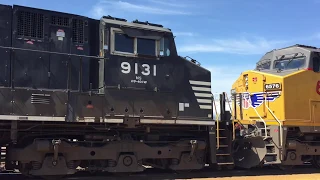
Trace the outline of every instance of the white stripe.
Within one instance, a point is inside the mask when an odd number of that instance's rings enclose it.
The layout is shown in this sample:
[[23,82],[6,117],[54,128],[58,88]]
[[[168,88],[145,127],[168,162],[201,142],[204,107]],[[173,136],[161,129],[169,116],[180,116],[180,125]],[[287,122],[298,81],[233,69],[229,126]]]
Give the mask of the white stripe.
[[211,88],[197,87],[192,86],[192,89],[195,91],[206,91],[211,92]]
[[104,119],[104,122],[109,123],[123,123],[123,119]]
[[82,118],[78,118],[77,121],[80,122],[90,122],[95,123],[93,122],[100,123],[123,123],[123,119],[106,119],[100,118],[98,122],[97,120],[96,122],[95,117],[86,117]]
[[211,104],[212,102],[212,100],[204,99],[197,99],[198,103],[206,103]]
[[181,124],[196,125],[215,125],[215,121],[212,120],[204,121],[188,120],[176,120],[176,124]]
[[27,121],[65,121],[65,117],[59,117],[43,116],[22,116],[6,115],[0,115],[0,120],[19,120],[24,121],[22,120]]
[[198,97],[210,97],[211,99],[212,95],[213,94],[203,93],[195,93],[195,96]]
[[196,85],[200,85],[211,86],[211,82],[199,81],[189,80],[190,84]]
[[210,105],[199,105],[200,107],[200,109],[212,109],[212,106]]
[[140,123],[143,124],[175,124],[175,120],[167,120],[153,119],[140,119]]

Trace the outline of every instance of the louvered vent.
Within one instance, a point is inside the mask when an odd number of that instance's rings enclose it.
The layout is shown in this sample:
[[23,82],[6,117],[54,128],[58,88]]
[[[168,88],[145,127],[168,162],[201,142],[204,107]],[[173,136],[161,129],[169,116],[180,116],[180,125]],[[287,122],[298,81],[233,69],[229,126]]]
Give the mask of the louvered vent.
[[51,102],[51,98],[50,94],[32,94],[31,97],[31,104],[50,104]]
[[52,16],[51,19],[51,24],[54,25],[63,26],[68,27],[69,25],[69,18],[57,16]]
[[21,36],[32,38],[43,38],[44,30],[44,15],[39,13],[28,12],[24,11],[19,11],[21,12],[18,12],[17,31],[17,33],[20,37]]
[[84,42],[84,21],[82,20],[77,19],[73,19],[72,24],[72,40],[74,43],[78,43],[83,44]]

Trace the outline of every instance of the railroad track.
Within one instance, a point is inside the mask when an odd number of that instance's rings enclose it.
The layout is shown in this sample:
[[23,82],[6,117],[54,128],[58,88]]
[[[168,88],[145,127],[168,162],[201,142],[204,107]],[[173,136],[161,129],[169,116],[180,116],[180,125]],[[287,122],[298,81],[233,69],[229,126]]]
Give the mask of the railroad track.
[[[154,169],[149,169],[142,173],[138,173],[119,175],[114,174],[110,173],[95,173],[91,174],[86,172],[80,172],[72,176],[63,178],[65,180],[103,180],[107,178],[110,180],[141,180],[148,179],[159,180],[176,179],[213,178],[231,177],[252,176],[277,175],[287,175],[310,174],[319,173],[320,171],[308,165],[296,167],[291,169],[283,170],[273,167],[269,167],[259,168],[247,170],[214,170],[207,168],[199,171],[183,172],[170,172],[162,170]],[[38,180],[42,178],[27,178],[18,173],[7,172],[5,173],[0,173],[0,179],[3,180],[11,179],[18,180]]]

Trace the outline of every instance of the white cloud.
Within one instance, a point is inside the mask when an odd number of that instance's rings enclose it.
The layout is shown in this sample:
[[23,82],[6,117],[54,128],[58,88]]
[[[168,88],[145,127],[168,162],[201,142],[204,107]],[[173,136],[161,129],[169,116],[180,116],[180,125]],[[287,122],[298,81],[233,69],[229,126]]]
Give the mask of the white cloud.
[[192,32],[174,32],[174,36],[187,36],[191,37],[196,36],[196,34]]
[[117,14],[117,15],[130,12],[133,13],[153,14],[162,15],[188,15],[189,13],[188,11],[180,10],[182,9],[177,9],[177,7],[169,7],[167,3],[163,2],[161,8],[160,6],[153,3],[147,5],[143,4],[139,4],[135,3],[135,4],[128,2],[124,1],[102,0],[95,5],[94,6],[91,11],[92,16],[99,18],[104,15],[111,14]]
[[249,38],[244,38],[234,39],[215,39],[211,41],[207,41],[203,43],[198,43],[180,46],[178,49],[179,52],[191,52],[189,53],[198,52],[224,52],[234,54],[262,54],[273,49],[281,46],[288,43],[288,41],[283,41],[267,40],[263,38],[259,37],[256,37],[251,40],[247,39]]
[[171,0],[149,0],[150,2],[155,3],[161,5],[176,7],[187,7],[187,5],[185,3],[181,3],[181,1],[177,2],[179,1],[174,2]]

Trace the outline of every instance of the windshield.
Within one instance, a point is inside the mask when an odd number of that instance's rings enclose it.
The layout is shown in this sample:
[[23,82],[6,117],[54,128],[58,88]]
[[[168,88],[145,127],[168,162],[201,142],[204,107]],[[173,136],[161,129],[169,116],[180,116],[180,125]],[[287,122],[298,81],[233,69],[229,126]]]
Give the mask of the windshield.
[[271,62],[269,60],[268,62],[262,63],[257,65],[256,69],[262,70],[266,69],[270,69]]
[[279,60],[275,61],[274,68],[277,69],[286,70],[291,69],[295,69],[302,68],[304,66],[305,62],[305,57],[301,57],[299,58],[294,58]]

